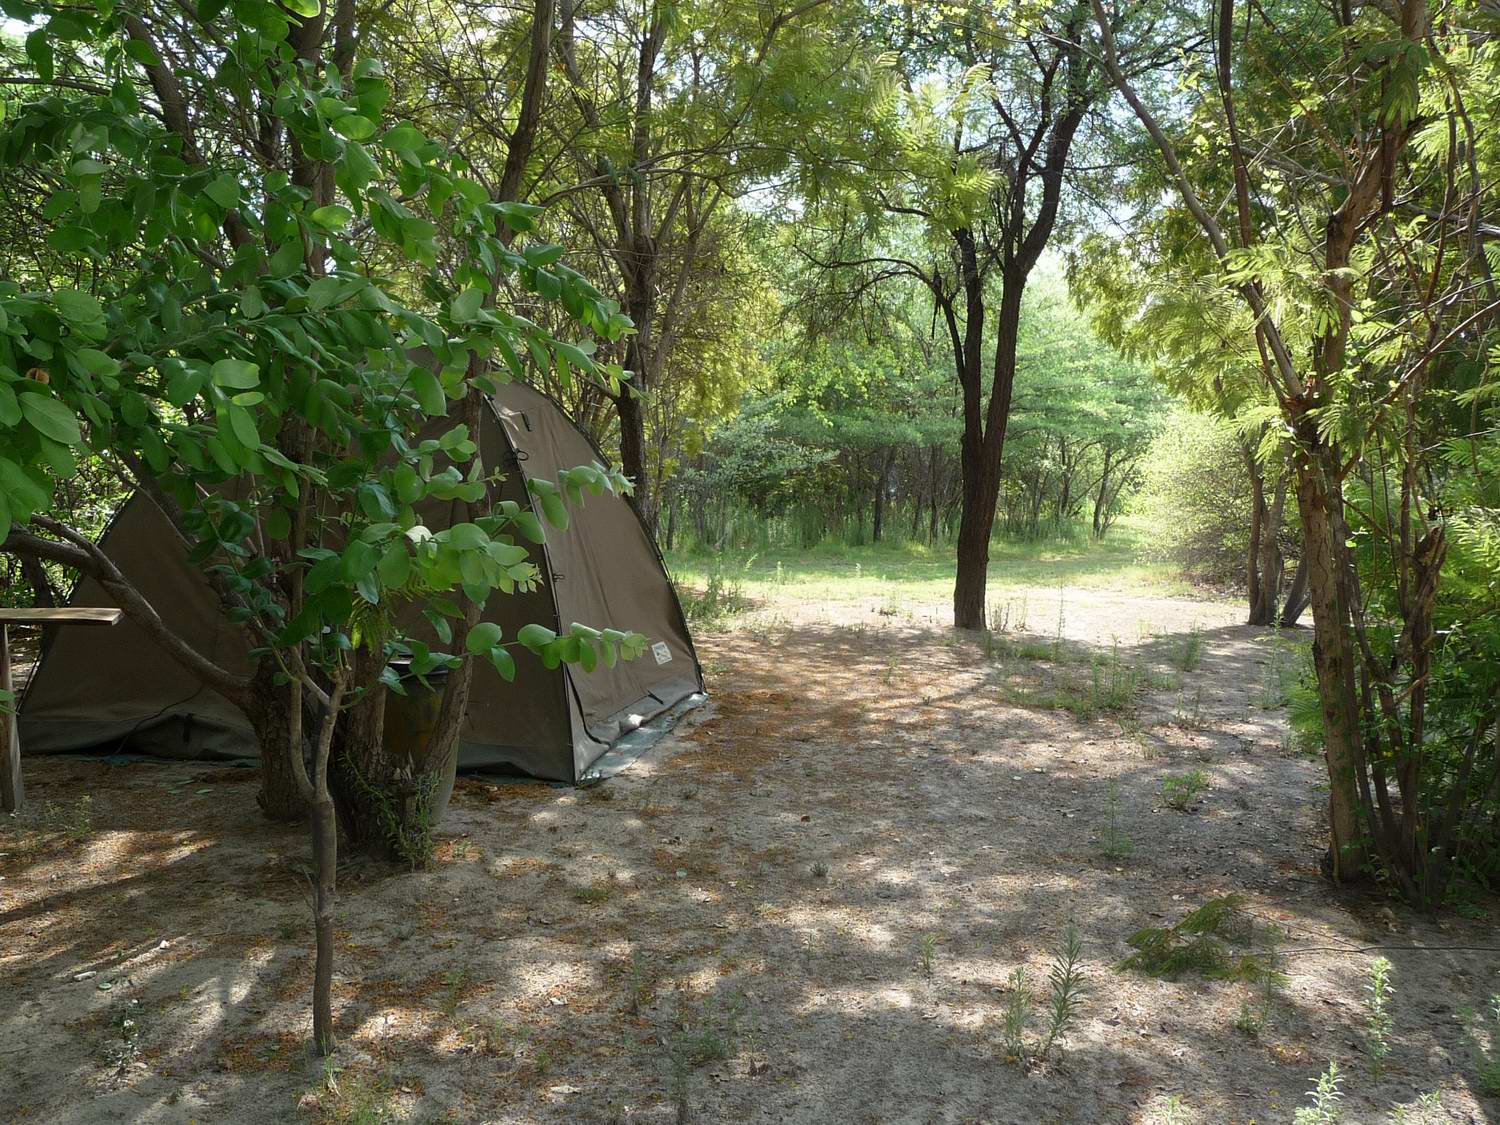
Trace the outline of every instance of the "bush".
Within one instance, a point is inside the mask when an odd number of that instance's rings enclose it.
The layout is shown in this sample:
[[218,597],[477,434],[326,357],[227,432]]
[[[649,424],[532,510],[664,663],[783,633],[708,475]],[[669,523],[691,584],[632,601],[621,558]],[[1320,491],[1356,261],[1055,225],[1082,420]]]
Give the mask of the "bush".
[[1240,445],[1231,426],[1221,421],[1185,410],[1174,413],[1144,459],[1144,483],[1133,507],[1149,529],[1145,548],[1148,558],[1176,566],[1188,577],[1202,583],[1227,586],[1243,584],[1248,530],[1250,526],[1252,498]]

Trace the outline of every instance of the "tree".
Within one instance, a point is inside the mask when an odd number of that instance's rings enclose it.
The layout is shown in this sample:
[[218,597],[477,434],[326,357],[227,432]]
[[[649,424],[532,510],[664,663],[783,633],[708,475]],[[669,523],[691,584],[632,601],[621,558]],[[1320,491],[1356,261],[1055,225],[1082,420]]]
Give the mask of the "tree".
[[[1002,10],[966,3],[932,10],[894,4],[873,9],[897,58],[899,92],[872,98],[873,111],[846,143],[823,155],[824,170],[810,191],[816,207],[807,254],[819,267],[858,275],[849,291],[856,297],[894,278],[913,279],[926,288],[947,339],[963,405],[961,456],[962,497],[954,601],[956,627],[984,627],[988,558],[1017,369],[1017,350],[1025,288],[1057,226],[1075,143],[1103,91],[1099,71],[1082,38],[1089,14],[1083,6],[1038,4]],[[851,145],[869,154],[855,159]]]
[[[1180,206],[1210,247],[1203,291],[1242,302],[1250,321],[1241,346],[1252,349],[1290,454],[1314,623],[1314,658],[1330,787],[1330,872],[1338,881],[1359,878],[1370,856],[1411,901],[1429,907],[1441,902],[1456,854],[1486,801],[1481,752],[1494,717],[1493,705],[1460,710],[1466,734],[1458,746],[1427,737],[1441,646],[1435,623],[1450,534],[1439,451],[1473,425],[1482,391],[1485,356],[1500,308],[1478,218],[1494,195],[1481,174],[1481,137],[1473,109],[1493,104],[1494,84],[1484,63],[1476,70],[1464,22],[1436,21],[1423,0],[1359,8],[1288,5],[1251,12],[1241,35],[1231,0],[1209,12],[1190,8],[1182,18],[1211,29],[1212,66],[1186,56],[1179,66],[1208,78],[1179,104],[1150,105],[1121,66],[1119,14],[1093,0],[1099,53],[1115,84],[1149,137]],[[1226,221],[1204,199],[1229,177]],[[1472,414],[1453,413],[1454,398],[1476,404]],[[1293,61],[1305,84],[1284,81]],[[1478,468],[1473,436],[1463,442]]]
[[[495,201],[411,123],[381,124],[389,92],[380,63],[358,55],[359,23],[352,3],[127,8],[106,1],[87,10],[7,4],[10,16],[31,21],[25,76],[6,80],[17,91],[0,140],[0,163],[37,185],[54,255],[0,288],[0,539],[6,552],[88,573],[184,668],[245,710],[263,746],[262,804],[276,817],[310,811],[316,864],[314,1042],[325,1054],[332,1046],[331,980],[337,825],[328,769],[346,716],[397,682],[389,660],[406,653],[417,676],[483,658],[513,676],[517,651],[584,663],[638,653],[642,638],[577,626],[561,636],[534,625],[509,638],[477,619],[479,606],[540,580],[525,543],[542,541],[541,524],[518,504],[493,500],[498,467],[482,464],[473,409],[485,387],[521,374],[522,354],[604,378],[588,343],[556,339],[493,300],[497,273],[534,299],[560,300],[584,330],[615,340],[630,327],[616,305],[558,261],[562,248],[535,242],[512,250],[510,235],[535,229],[535,208]],[[54,495],[83,460],[99,463],[151,499],[216,592],[226,620],[242,633],[254,666],[242,674],[174,632],[86,532],[49,513]],[[566,525],[563,497],[625,485],[601,466],[583,466],[532,487],[550,521]],[[463,251],[448,271],[437,269],[437,221]],[[422,517],[437,506],[467,515],[436,531]],[[414,633],[405,608],[424,604],[431,629]],[[442,703],[462,715],[454,676]],[[442,423],[453,402],[463,403],[466,420]]]

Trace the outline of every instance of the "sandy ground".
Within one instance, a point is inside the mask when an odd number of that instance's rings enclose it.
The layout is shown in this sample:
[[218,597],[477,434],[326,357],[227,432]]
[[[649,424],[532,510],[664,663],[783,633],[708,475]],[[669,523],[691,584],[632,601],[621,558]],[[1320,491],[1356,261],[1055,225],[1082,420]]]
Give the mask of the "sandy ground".
[[[1286,1122],[1330,1058],[1347,1073],[1345,1122],[1390,1121],[1390,1108],[1437,1090],[1442,1104],[1409,1120],[1491,1122],[1500,1106],[1477,1095],[1462,1011],[1500,990],[1500,954],[1460,948],[1500,944],[1492,922],[1451,915],[1428,921],[1373,894],[1334,894],[1318,875],[1322,817],[1318,764],[1287,749],[1274,700],[1275,640],[1238,624],[1239,607],[1112,590],[1011,592],[1030,629],[1079,656],[1089,644],[1157,677],[1135,716],[1091,718],[1006,704],[1008,683],[1052,675],[1045,662],[993,653],[936,626],[943,608],[884,598],[828,609],[800,604],[794,583],[727,630],[699,637],[715,701],[629,771],[593,790],[462,782],[433,870],[407,874],[356,861],[343,872],[337,1007],[343,1042],[331,1066],[306,1057],[310,946],[302,835],[259,820],[247,770],[52,759],[27,761],[31,811],[0,829],[0,1120],[55,1122],[489,1121],[494,1122]],[[1258,921],[1283,929],[1286,980],[1257,1036],[1235,1027],[1250,986],[1189,976],[1170,982],[1115,969],[1129,935],[1232,891]],[[1012,970],[1023,966],[1043,992],[1051,954],[1070,922],[1082,937],[1086,1002],[1058,1052],[1029,1067],[1005,1056],[1000,1033]],[[1381,1077],[1372,1079],[1363,1048],[1365,973],[1381,951],[1394,963],[1394,1045]],[[1210,786],[1189,812],[1165,806],[1161,780],[1198,769]],[[1112,784],[1131,855],[1109,860],[1099,851]],[[1201,633],[1201,665],[1183,675],[1170,662],[1192,630]]]

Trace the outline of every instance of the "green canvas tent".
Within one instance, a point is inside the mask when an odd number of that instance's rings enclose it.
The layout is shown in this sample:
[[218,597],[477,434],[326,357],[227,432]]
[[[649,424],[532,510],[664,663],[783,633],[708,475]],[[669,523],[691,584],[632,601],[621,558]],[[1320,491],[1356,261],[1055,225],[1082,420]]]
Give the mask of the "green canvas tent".
[[[549,531],[547,545],[531,549],[544,580],[534,592],[491,597],[485,614],[511,636],[529,621],[561,629],[575,622],[640,632],[649,639],[644,657],[588,672],[567,665],[550,671],[530,652],[517,651],[517,679],[508,684],[483,660],[476,669],[459,756],[460,768],[508,767],[545,779],[576,782],[618,741],[651,720],[702,699],[702,675],[680,605],[655,543],[625,498],[608,494],[585,497],[566,532]],[[21,743],[27,754],[93,749],[188,758],[232,759],[257,756],[255,739],[245,714],[172,660],[142,628],[128,619],[112,630],[62,630],[47,648],[27,688],[20,710]],[[100,543],[117,566],[145,594],[168,625],[224,666],[246,668],[248,659],[242,635],[223,620],[208,582],[188,559],[181,540],[153,501],[139,493],[120,510]],[[530,505],[527,477],[554,479],[559,469],[603,460],[597,449],[552,400],[524,385],[508,384],[494,394],[477,438],[485,464],[507,473],[497,497]],[[109,604],[97,582],[83,578],[70,597],[74,607]],[[422,513],[429,526],[447,526],[447,504]],[[452,426],[452,420],[439,419],[434,435]],[[420,607],[412,607],[412,628],[418,628]]]

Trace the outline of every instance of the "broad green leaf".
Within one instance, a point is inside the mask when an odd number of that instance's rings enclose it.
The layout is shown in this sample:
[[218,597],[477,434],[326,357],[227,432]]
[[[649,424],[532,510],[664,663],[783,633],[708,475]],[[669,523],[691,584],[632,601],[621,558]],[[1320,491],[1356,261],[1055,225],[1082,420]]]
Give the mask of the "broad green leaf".
[[235,176],[228,174],[224,174],[211,181],[204,189],[204,194],[215,203],[225,210],[233,209],[238,205],[240,197],[240,184]]
[[76,324],[90,324],[103,320],[103,308],[95,298],[88,294],[69,289],[62,289],[54,292],[52,296],[60,314],[64,319]]
[[522,644],[533,651],[539,651],[556,639],[557,635],[554,631],[539,624],[528,624],[520,629],[516,635],[516,639]]
[[480,310],[486,293],[478,288],[469,288],[464,291],[454,298],[450,307],[450,314],[456,322],[463,323],[473,320]]
[[212,366],[211,376],[215,385],[236,389],[249,389],[257,387],[260,381],[259,368],[256,363],[230,358],[217,360]]
[[58,400],[36,392],[22,392],[18,397],[20,408],[24,417],[36,430],[50,438],[65,445],[80,445],[83,438],[74,412]]
[[424,413],[430,416],[439,416],[447,413],[447,399],[441,384],[434,373],[424,367],[414,366],[411,370],[410,380],[412,389]]
[[514,682],[517,670],[513,656],[505,647],[497,646],[489,650],[489,657],[494,667],[505,682]]
[[361,141],[368,139],[374,136],[377,130],[375,123],[365,117],[355,114],[351,114],[337,118],[332,123],[332,128],[342,136],[350,140]]
[[468,632],[465,642],[465,646],[468,652],[472,654],[486,653],[502,640],[503,630],[498,624],[487,621],[480,621]]
[[332,231],[341,229],[349,223],[353,217],[353,213],[346,207],[336,204],[332,204],[316,208],[310,216],[314,223],[326,230]]

